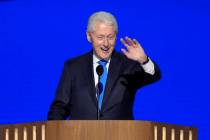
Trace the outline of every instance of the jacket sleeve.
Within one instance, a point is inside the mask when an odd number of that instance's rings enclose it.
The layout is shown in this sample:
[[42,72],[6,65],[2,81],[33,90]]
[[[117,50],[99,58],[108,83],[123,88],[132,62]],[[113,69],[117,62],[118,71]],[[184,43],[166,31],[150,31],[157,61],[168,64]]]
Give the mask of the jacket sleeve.
[[56,96],[53,102],[50,107],[50,109],[48,113],[48,120],[66,120],[70,113],[70,108],[71,90],[71,81],[70,66],[66,63],[65,62],[61,78],[59,82],[58,87],[56,92]]
[[135,90],[139,88],[152,83],[157,81],[161,79],[161,73],[159,68],[155,62],[153,60],[155,73],[153,75],[146,72],[144,70],[141,65],[137,62],[134,64],[134,62],[130,68],[130,72],[126,74],[125,74],[122,76],[126,79],[127,83],[127,86],[130,87],[130,88]]

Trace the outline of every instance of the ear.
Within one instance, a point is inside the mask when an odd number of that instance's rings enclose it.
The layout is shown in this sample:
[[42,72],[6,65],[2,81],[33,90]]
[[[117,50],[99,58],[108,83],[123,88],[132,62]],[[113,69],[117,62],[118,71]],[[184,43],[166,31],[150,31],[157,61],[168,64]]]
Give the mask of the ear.
[[86,32],[86,34],[88,42],[90,42],[91,44],[92,40],[91,42],[91,37],[89,32]]

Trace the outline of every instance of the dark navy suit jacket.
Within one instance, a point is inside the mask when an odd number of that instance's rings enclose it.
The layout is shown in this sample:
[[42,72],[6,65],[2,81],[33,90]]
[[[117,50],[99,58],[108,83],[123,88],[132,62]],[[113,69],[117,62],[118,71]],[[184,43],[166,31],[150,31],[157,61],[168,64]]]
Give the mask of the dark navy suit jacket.
[[[91,52],[67,61],[64,66],[63,72],[57,90],[56,96],[50,108],[48,115],[48,120],[60,120],[67,119],[70,115],[70,119],[77,120],[88,120],[97,119],[97,107],[96,90],[94,81],[93,66],[93,50]],[[108,72],[108,75],[105,89],[105,93],[100,114],[100,119],[109,120],[133,120],[133,105],[136,92],[139,88],[143,86],[151,83],[156,81],[160,79],[160,73],[159,69],[155,63],[155,74],[151,75],[145,72],[139,63],[128,59],[123,55],[115,51],[112,54]]]

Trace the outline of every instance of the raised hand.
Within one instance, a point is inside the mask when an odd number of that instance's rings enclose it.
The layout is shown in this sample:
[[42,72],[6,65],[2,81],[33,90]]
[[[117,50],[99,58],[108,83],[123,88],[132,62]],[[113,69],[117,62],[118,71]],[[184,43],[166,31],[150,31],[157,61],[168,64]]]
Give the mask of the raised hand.
[[126,57],[132,60],[137,61],[142,64],[148,60],[146,59],[148,59],[146,54],[145,54],[144,50],[140,44],[136,39],[132,39],[126,36],[125,39],[121,38],[120,40],[122,43],[127,49],[127,50],[123,48],[121,50]]

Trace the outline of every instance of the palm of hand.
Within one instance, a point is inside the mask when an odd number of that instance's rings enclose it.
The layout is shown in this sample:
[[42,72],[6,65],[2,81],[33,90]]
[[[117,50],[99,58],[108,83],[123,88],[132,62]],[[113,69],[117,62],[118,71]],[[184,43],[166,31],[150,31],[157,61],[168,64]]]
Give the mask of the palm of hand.
[[122,48],[122,50],[121,48],[122,52],[126,55],[126,57],[132,60],[137,61],[141,63],[145,62],[147,59],[147,57],[142,47],[137,40],[133,39],[133,40],[127,37],[125,37],[125,40],[121,38],[121,41],[123,45],[127,48],[127,50]]

